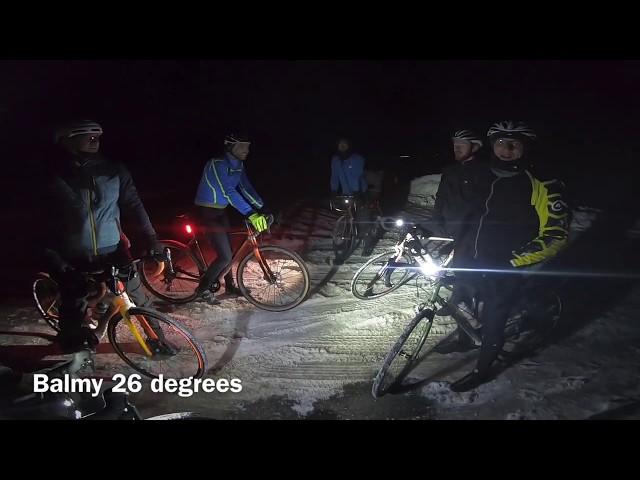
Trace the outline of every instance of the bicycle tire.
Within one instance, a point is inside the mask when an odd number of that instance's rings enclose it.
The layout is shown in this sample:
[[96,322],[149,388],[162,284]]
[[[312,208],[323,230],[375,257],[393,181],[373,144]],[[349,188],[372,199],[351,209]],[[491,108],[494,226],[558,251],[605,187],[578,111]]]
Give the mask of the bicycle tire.
[[[367,289],[362,292],[358,291],[357,287],[359,281],[368,267],[374,264],[375,262],[386,258],[395,257],[395,251],[387,251],[372,258],[359,268],[352,279],[351,284],[351,293],[357,298],[363,300],[370,300],[379,298],[398,289],[417,275],[409,270],[408,266],[415,266],[412,257],[405,253],[401,255],[408,267],[392,267],[395,269],[402,268],[404,272],[403,276],[390,287],[380,293],[376,294],[365,295],[364,292],[371,289],[374,283],[383,280],[384,272],[377,272],[372,281],[367,283]],[[387,268],[386,264],[382,268]]]
[[[175,269],[180,272],[181,267],[184,272],[181,277],[179,272],[174,279],[167,278],[166,264],[159,269],[159,262],[151,258],[144,259],[139,270],[141,279],[146,288],[156,297],[173,304],[181,304],[193,301],[197,295],[196,291],[202,271],[206,271],[206,267],[193,253],[187,245],[173,240],[162,240],[158,242],[165,248],[169,248]],[[179,282],[179,290],[169,292],[177,278]],[[163,282],[167,289],[163,290],[160,286]],[[184,260],[185,266],[180,265]],[[196,268],[198,273],[196,277]]]
[[332,241],[335,258],[344,260],[349,257],[357,247],[357,228],[354,221],[348,221],[348,215],[342,215],[337,220],[332,233]]
[[[424,345],[432,327],[435,314],[435,310],[427,308],[416,314],[406,327],[386,357],[374,380],[372,387],[372,394],[374,398],[378,398],[387,393],[404,376]],[[412,345],[408,345],[408,341],[412,334],[425,318],[426,320],[422,331],[418,332],[418,338],[416,343]],[[396,367],[399,367],[399,373],[391,377],[390,370],[395,360],[403,359],[396,363]]]
[[[140,364],[144,358],[147,363],[153,364],[162,360],[162,357],[175,358],[184,353],[183,358],[189,354],[193,354],[194,360],[193,365],[189,365],[185,373],[177,377],[171,377],[162,372],[165,378],[201,378],[206,371],[207,365],[205,350],[197,342],[190,332],[169,316],[152,309],[144,307],[135,307],[128,310],[129,315],[140,324],[139,316],[153,319],[166,326],[170,326],[174,334],[168,340],[176,346],[176,339],[181,338],[188,348],[180,348],[181,353],[172,356],[168,355],[154,355],[151,359],[142,352],[126,352],[127,345],[124,341],[124,334],[119,335],[117,329],[123,320],[122,315],[118,313],[108,322],[108,338],[114,350],[123,361],[138,372],[150,378],[158,378],[158,374],[152,373],[147,368],[143,368]],[[130,341],[136,349],[140,349],[142,347]],[[167,333],[163,328],[163,334],[167,337]],[[125,325],[126,332],[130,330]],[[122,344],[118,337],[123,340]]]
[[288,260],[295,262],[295,265],[289,264],[280,264],[280,268],[275,275],[282,275],[282,267],[294,270],[299,267],[302,283],[300,292],[290,301],[286,303],[277,305],[270,303],[266,303],[256,298],[255,285],[247,285],[246,273],[248,270],[248,265],[250,261],[258,262],[253,250],[242,259],[239,264],[237,269],[236,276],[239,288],[246,299],[258,308],[269,311],[285,311],[293,308],[300,304],[306,297],[309,291],[310,285],[310,276],[306,265],[304,261],[297,253],[281,247],[273,246],[260,246],[259,250],[264,259],[270,252],[278,254]]

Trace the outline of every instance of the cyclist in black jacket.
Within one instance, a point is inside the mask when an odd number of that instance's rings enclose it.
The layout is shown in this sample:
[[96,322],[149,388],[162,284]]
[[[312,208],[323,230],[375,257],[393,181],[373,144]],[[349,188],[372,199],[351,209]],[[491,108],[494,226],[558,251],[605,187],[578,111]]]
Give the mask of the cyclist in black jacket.
[[[477,220],[479,216],[477,210],[473,207],[477,202],[478,189],[475,184],[481,170],[483,161],[479,156],[483,143],[481,136],[469,129],[463,129],[455,132],[452,137],[453,150],[456,163],[444,168],[436,196],[432,220],[429,230],[436,235],[453,238],[455,242],[454,256],[451,267],[465,265],[472,254],[471,242],[467,240],[469,231]],[[457,284],[454,288],[450,301],[454,306],[462,302],[469,302],[470,292],[461,284]],[[447,315],[451,313],[451,309],[445,307],[438,311],[438,315]],[[460,342],[468,342],[468,337],[460,336]],[[464,276],[464,272],[459,272],[460,277]]]
[[455,239],[467,222],[465,216],[469,210],[469,203],[473,201],[474,191],[473,186],[474,174],[480,161],[479,152],[483,145],[483,141],[478,134],[470,130],[457,130],[452,137],[454,155],[456,164],[444,167],[436,196],[433,214],[433,220],[435,225],[434,232],[440,235],[449,236]]

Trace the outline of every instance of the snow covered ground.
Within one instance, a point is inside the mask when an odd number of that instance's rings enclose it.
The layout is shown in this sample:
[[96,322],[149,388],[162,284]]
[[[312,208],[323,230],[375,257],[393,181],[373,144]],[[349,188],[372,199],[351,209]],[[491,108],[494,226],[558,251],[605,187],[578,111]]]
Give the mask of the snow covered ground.
[[[502,372],[496,379],[467,394],[450,393],[448,384],[471,370],[476,353],[430,355],[414,369],[408,380],[415,385],[403,392],[374,400],[370,393],[372,380],[383,359],[412,315],[418,301],[415,288],[410,285],[377,300],[359,301],[350,294],[349,281],[364,260],[359,249],[344,265],[333,266],[330,234],[336,217],[328,211],[299,205],[286,220],[290,228],[272,238],[272,243],[290,246],[303,253],[313,279],[310,297],[295,309],[280,314],[258,310],[243,299],[223,298],[220,306],[197,304],[178,306],[155,304],[183,322],[206,348],[211,378],[240,378],[244,389],[238,393],[199,393],[185,399],[175,394],[153,393],[147,388],[131,397],[145,417],[189,409],[210,417],[239,419],[314,418],[364,419],[382,418],[461,419],[580,419],[640,401],[640,285],[620,289],[607,305],[564,336]],[[50,332],[32,306],[1,306],[0,329],[4,332]],[[48,341],[35,337],[0,334],[0,351],[4,356],[16,350],[16,344],[47,345]],[[113,355],[97,355],[98,372],[107,375],[127,368]],[[599,212],[583,209],[574,216],[573,229],[585,231]],[[447,318],[437,320],[429,341],[438,342],[455,327]],[[373,254],[387,250],[394,241],[389,237],[379,242]],[[640,418],[640,409],[632,406],[618,415]]]

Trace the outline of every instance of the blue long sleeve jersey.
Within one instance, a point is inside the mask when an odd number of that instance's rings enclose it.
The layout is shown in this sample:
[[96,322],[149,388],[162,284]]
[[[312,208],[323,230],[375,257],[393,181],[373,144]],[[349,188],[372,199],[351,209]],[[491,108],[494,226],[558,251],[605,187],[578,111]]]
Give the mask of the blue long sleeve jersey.
[[246,216],[263,207],[264,203],[248,179],[243,162],[225,153],[224,158],[218,159],[214,158],[207,162],[204,168],[200,183],[196,193],[195,204],[200,206],[216,208],[225,208],[230,205],[237,209],[242,215]]

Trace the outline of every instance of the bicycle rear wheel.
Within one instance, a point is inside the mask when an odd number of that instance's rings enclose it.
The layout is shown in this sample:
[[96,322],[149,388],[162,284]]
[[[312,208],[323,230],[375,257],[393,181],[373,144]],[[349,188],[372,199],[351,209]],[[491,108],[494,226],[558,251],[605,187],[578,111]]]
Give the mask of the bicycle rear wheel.
[[351,282],[351,290],[354,296],[363,300],[368,300],[378,298],[387,294],[397,289],[406,283],[415,276],[413,259],[407,254],[403,254],[394,265],[389,265],[391,261],[395,259],[396,255],[394,251],[389,251],[376,256],[365,263],[355,274]]
[[193,253],[188,246],[176,241],[164,240],[160,242],[163,248],[169,248],[174,269],[174,274],[170,273],[166,263],[157,261],[152,258],[145,258],[140,269],[141,280],[147,288],[154,296],[171,303],[188,303],[196,298],[196,290],[199,284],[201,274],[206,268]]
[[161,374],[166,378],[201,378],[206,370],[206,356],[203,348],[199,345],[190,332],[169,316],[148,308],[140,307],[134,307],[128,311],[131,321],[131,326],[119,313],[110,320],[108,326],[108,337],[115,352],[130,366],[139,373],[151,378],[156,378]]
[[36,307],[43,318],[55,331],[60,332],[59,321],[59,309],[61,300],[58,285],[48,274],[41,272],[37,274],[32,286],[32,292]]
[[[238,267],[236,276],[240,290],[248,301],[259,308],[270,311],[283,311],[291,309],[298,305],[305,299],[310,287],[310,279],[308,270],[302,258],[296,253],[281,247],[273,246],[262,246],[258,248],[259,258],[254,250],[242,259]],[[264,267],[271,275],[271,279],[265,274]]]
[[409,323],[395,344],[389,352],[375,378],[372,387],[372,394],[375,399],[389,392],[393,386],[403,379],[416,359],[426,340],[430,332],[435,314],[435,311],[427,308],[418,313]]

